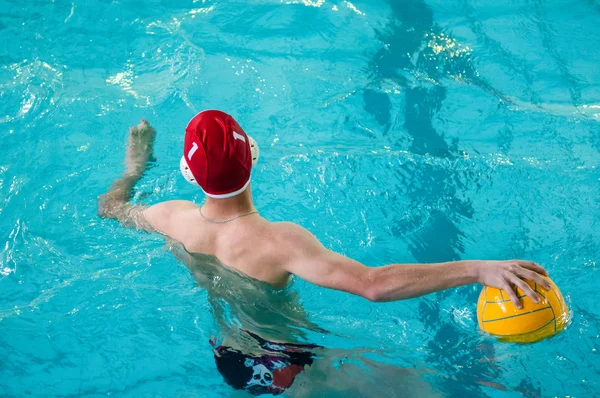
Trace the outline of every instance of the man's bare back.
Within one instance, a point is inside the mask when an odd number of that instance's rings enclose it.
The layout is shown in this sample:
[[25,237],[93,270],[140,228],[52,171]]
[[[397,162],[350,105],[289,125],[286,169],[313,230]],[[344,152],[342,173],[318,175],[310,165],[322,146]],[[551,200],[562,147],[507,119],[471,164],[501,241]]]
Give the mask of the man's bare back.
[[[225,223],[212,223],[206,220],[201,216],[199,207],[192,202],[182,201],[173,201],[154,206],[144,211],[144,216],[153,226],[156,230],[182,243],[187,251],[194,253],[201,253],[215,256],[224,264],[237,270],[252,278],[265,282],[276,288],[286,287],[291,274],[282,267],[286,254],[290,249],[286,248],[285,235],[293,233],[296,226],[288,223],[271,223],[256,213]],[[210,211],[204,210],[208,215]]]

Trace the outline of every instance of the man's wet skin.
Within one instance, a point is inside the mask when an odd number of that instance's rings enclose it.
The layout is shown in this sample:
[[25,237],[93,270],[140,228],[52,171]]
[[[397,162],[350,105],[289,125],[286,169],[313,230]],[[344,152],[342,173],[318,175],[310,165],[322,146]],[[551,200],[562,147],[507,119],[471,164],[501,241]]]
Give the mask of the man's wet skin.
[[[272,344],[304,340],[297,332],[298,328],[310,330],[315,326],[307,320],[292,293],[274,294],[287,286],[293,275],[320,286],[355,294],[371,301],[392,301],[410,298],[450,288],[476,283],[504,289],[517,306],[522,306],[513,288],[517,286],[537,303],[540,298],[523,279],[530,279],[546,287],[547,283],[540,275],[547,275],[546,271],[534,262],[519,260],[498,261],[494,260],[455,261],[426,264],[393,264],[371,267],[327,249],[306,229],[291,222],[270,222],[261,216],[254,205],[250,184],[251,169],[258,159],[258,146],[231,116],[219,111],[204,111],[195,116],[186,127],[183,156],[180,163],[181,172],[187,181],[199,187],[207,196],[201,208],[192,202],[182,200],[162,202],[152,206],[130,203],[133,188],[143,175],[148,161],[153,160],[155,131],[145,119],[136,127],[131,127],[125,161],[126,171],[99,200],[99,216],[116,219],[124,226],[161,234],[181,245],[184,261],[199,282],[213,273],[228,270],[241,278],[228,287],[236,286],[239,296],[228,302],[239,306],[237,316],[245,317],[259,339],[273,339]],[[249,353],[245,366],[266,366]],[[285,369],[276,369],[288,381],[293,364]],[[277,322],[267,322],[272,315],[280,318]]]

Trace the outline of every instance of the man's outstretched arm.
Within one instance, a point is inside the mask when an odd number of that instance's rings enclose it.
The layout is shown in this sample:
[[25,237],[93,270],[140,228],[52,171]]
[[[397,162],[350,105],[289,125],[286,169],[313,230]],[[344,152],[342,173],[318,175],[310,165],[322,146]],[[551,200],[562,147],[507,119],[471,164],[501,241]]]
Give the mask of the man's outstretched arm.
[[146,120],[142,119],[137,127],[131,126],[125,160],[125,164],[126,168],[123,176],[115,181],[107,192],[99,197],[98,213],[101,217],[117,219],[122,225],[148,231],[155,231],[151,224],[147,222],[143,215],[144,210],[147,206],[133,204],[129,202],[131,198],[134,185],[140,180],[146,168],[147,163],[152,157],[156,131]]
[[282,265],[286,271],[318,285],[355,294],[373,301],[392,301],[416,297],[437,291],[474,283],[500,288],[505,290],[518,308],[522,307],[521,303],[511,286],[515,285],[534,301],[539,303],[539,298],[523,279],[531,280],[549,289],[549,283],[539,275],[547,275],[545,269],[532,262],[519,260],[501,261],[463,261],[428,264],[395,264],[379,267],[369,267],[325,248],[313,235],[299,226],[285,223],[281,227],[280,235],[286,248],[286,253]]

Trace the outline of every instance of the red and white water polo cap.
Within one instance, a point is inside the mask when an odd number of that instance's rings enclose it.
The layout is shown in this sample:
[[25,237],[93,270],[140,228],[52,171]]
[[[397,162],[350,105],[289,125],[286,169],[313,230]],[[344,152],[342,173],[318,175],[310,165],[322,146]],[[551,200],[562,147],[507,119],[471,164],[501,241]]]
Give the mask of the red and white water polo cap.
[[229,115],[223,112],[215,110],[207,110],[197,114],[189,123],[187,127],[184,142],[184,153],[180,162],[180,169],[187,181],[195,185],[199,185],[207,196],[214,198],[228,198],[243,192],[249,184],[252,166],[257,162],[259,154],[258,147],[255,140],[248,136],[234,119]]

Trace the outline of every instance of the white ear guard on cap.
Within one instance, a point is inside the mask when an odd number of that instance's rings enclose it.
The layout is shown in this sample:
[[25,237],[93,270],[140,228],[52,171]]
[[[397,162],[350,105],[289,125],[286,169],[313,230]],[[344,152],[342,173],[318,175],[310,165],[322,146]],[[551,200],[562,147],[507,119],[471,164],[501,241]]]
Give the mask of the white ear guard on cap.
[[[190,183],[194,185],[199,186],[199,185],[191,171],[188,165],[184,155],[180,160],[180,170],[184,178]],[[252,164],[253,168],[257,163],[259,158],[259,153],[260,153],[258,145],[256,141],[252,137],[248,136],[251,152]]]
[[199,186],[199,185],[196,180],[188,166],[184,154],[181,158],[180,163],[180,170],[185,179],[190,183],[194,185]]
[[257,163],[259,158],[259,148],[257,142],[250,136],[248,136],[251,152],[252,164],[253,168]]

